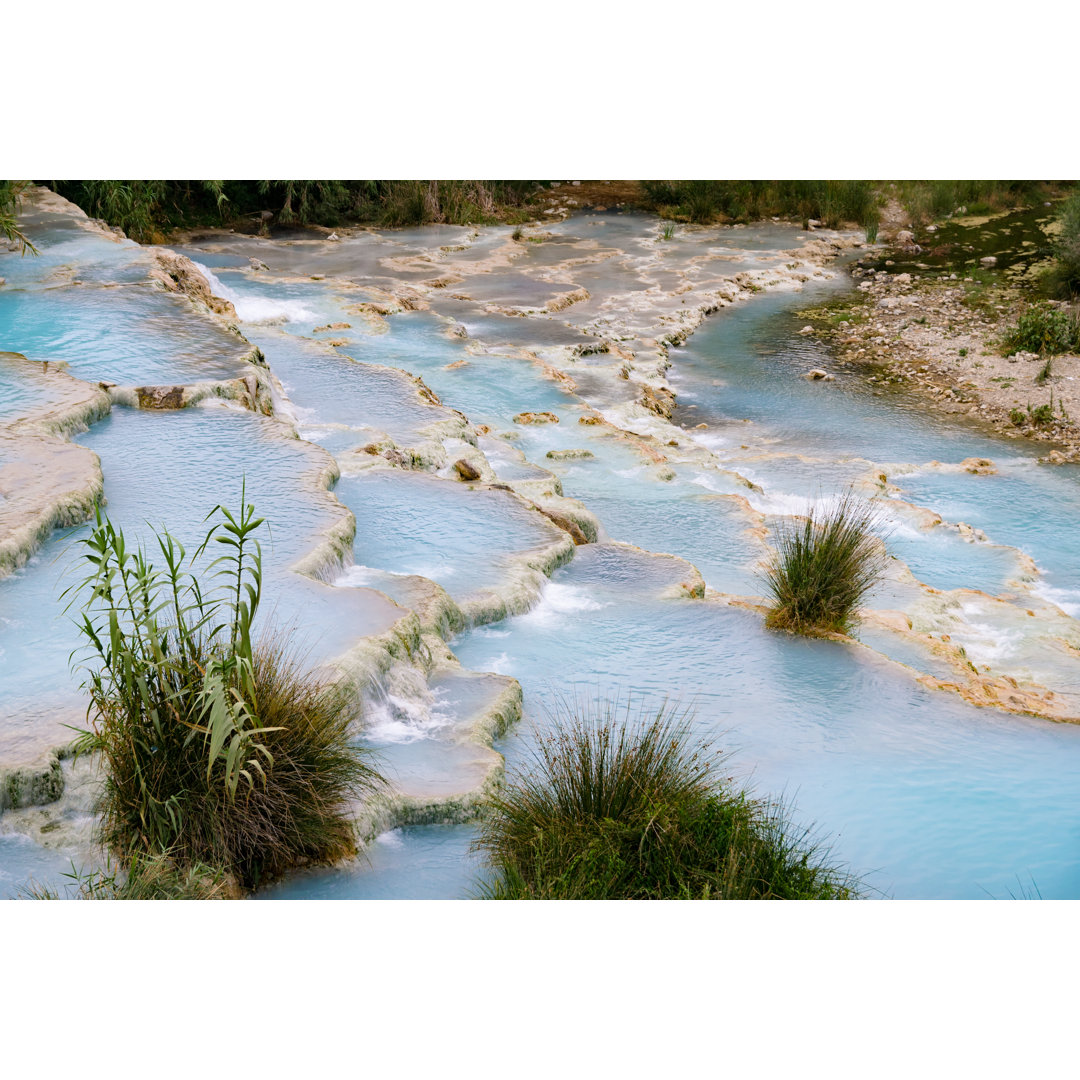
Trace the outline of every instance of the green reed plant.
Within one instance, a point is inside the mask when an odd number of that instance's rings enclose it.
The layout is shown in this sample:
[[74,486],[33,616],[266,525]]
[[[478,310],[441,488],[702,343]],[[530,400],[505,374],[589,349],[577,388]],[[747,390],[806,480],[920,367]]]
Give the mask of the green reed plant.
[[[257,532],[264,523],[243,496],[237,515],[218,505],[207,519],[217,518],[192,557],[166,529],[156,538],[164,566],[156,567],[141,548],[130,549],[122,532],[98,511],[94,530],[82,541],[91,572],[69,591],[72,605],[81,601],[80,625],[90,653],[84,663],[91,725],[75,743],[78,753],[99,753],[106,776],[98,806],[100,840],[123,865],[136,856],[166,854],[182,869],[200,863],[220,867],[247,888],[298,863],[332,860],[355,851],[347,801],[379,786],[382,780],[349,740],[351,705],[342,692],[307,673],[278,641],[255,646],[253,628],[262,593],[262,554]],[[207,549],[223,553],[201,567]]]
[[855,897],[858,886],[848,875],[829,865],[825,854],[804,834],[792,831],[781,806],[754,799],[718,774],[722,757],[689,736],[690,715],[664,706],[654,714],[621,714],[617,705],[599,703],[593,708],[562,705],[553,716],[551,733],[540,736],[534,760],[491,798],[481,823],[478,846],[490,859],[494,875],[481,886],[481,895],[490,899],[827,899]]
[[809,514],[798,522],[782,526],[778,531],[774,556],[764,569],[763,578],[773,602],[766,619],[766,627],[800,633],[847,632],[853,623],[856,610],[863,596],[880,579],[885,563],[884,547],[874,533],[879,516],[848,491],[830,508]]

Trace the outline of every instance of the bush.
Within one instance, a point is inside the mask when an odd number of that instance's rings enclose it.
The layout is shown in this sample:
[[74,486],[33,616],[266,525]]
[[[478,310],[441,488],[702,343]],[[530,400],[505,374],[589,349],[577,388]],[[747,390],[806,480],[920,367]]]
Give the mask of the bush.
[[[343,694],[303,671],[278,643],[253,645],[252,628],[261,597],[262,565],[253,506],[243,505],[238,517],[217,506],[220,517],[189,561],[181,544],[166,531],[157,538],[166,569],[156,570],[142,550],[129,551],[122,533],[98,512],[95,530],[84,541],[93,572],[69,592],[84,600],[80,624],[91,653],[87,683],[92,725],[77,741],[77,751],[100,753],[106,779],[97,805],[100,841],[126,868],[136,856],[167,854],[181,871],[201,863],[221,868],[247,888],[298,864],[336,859],[356,851],[347,800],[378,787],[382,781],[349,740],[350,704]],[[224,545],[225,553],[206,567],[212,582],[206,588],[191,570],[211,543]]]
[[1017,325],[1006,332],[1002,340],[1006,356],[1022,351],[1041,353],[1052,355],[1080,350],[1080,320],[1076,314],[1063,307],[1055,307],[1045,304],[1036,304],[1027,309],[1019,318]]
[[481,890],[488,899],[830,899],[856,896],[855,882],[826,864],[805,833],[794,839],[779,807],[755,800],[716,776],[718,756],[688,738],[688,718],[663,707],[654,717],[619,720],[610,706],[591,715],[578,710],[561,710],[551,735],[541,737],[532,769],[512,777],[503,791],[491,800],[480,827],[478,847],[489,855],[495,875]]
[[776,553],[764,571],[764,580],[774,603],[765,621],[768,627],[801,633],[846,632],[851,628],[855,611],[863,596],[879,579],[884,568],[885,553],[873,530],[878,521],[877,515],[848,492],[833,507],[817,516],[812,512],[799,524],[782,527],[778,535]]

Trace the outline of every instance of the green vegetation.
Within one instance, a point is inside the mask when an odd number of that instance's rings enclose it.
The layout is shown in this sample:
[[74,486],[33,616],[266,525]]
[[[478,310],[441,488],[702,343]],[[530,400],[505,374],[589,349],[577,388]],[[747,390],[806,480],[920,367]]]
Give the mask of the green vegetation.
[[311,224],[331,227],[354,223],[375,223],[390,226],[436,223],[469,224],[492,223],[509,218],[528,218],[521,208],[538,186],[534,181],[475,181],[313,180],[213,181],[80,180],[51,182],[52,188],[92,215],[120,228],[138,242],[161,242],[170,228],[216,225],[262,229],[268,220],[282,226]]
[[897,182],[899,200],[908,212],[914,225],[922,225],[955,213],[962,208],[969,214],[985,214],[1029,204],[1046,197],[1052,189],[1046,182],[1029,180],[913,180]]
[[768,627],[807,634],[849,631],[860,600],[880,577],[884,567],[885,551],[873,532],[878,520],[874,510],[860,503],[850,491],[843,495],[833,507],[818,514],[810,513],[801,523],[784,527],[778,532],[776,553],[764,572],[764,581],[774,602],[765,621]]
[[1080,191],[1076,191],[1062,204],[1058,217],[1060,229],[1053,242],[1054,263],[1047,275],[1046,284],[1052,295],[1067,299],[1080,296]]
[[[1053,394],[1051,393],[1051,401],[1035,407],[1028,404],[1026,411],[1018,408],[1011,409],[1009,413],[1009,419],[1015,426],[1019,427],[1029,422],[1037,427],[1054,422],[1054,411]],[[1062,406],[1060,412],[1063,419],[1067,419],[1067,414]]]
[[1031,306],[1020,315],[1017,325],[1006,332],[1002,339],[1002,346],[1008,356],[1020,351],[1034,352],[1050,355],[1080,351],[1080,314],[1066,307],[1054,306],[1047,303],[1039,303]]
[[870,182],[849,180],[773,181],[758,180],[738,181],[700,180],[678,181],[653,181],[642,181],[646,208],[654,209],[664,217],[698,223],[707,223],[719,220],[746,221],[774,216],[819,220],[832,229],[848,222],[875,229],[879,218],[877,197]]
[[827,864],[823,854],[804,834],[793,836],[781,807],[756,800],[717,775],[720,758],[689,738],[689,717],[662,707],[654,717],[618,717],[613,706],[598,706],[595,712],[567,709],[554,718],[553,734],[541,737],[532,768],[513,777],[491,803],[481,823],[478,846],[489,855],[495,875],[481,891],[489,899],[836,899],[856,896],[856,883]]
[[0,181],[0,234],[10,242],[18,244],[22,255],[28,251],[34,254],[38,253],[17,225],[17,210],[22,195],[27,185],[26,182],[8,181]]
[[[248,888],[297,864],[334,860],[357,850],[347,800],[381,786],[381,780],[349,740],[351,709],[347,696],[305,671],[278,642],[253,644],[252,630],[261,597],[262,563],[257,531],[263,523],[243,500],[237,517],[219,505],[208,517],[219,516],[190,560],[181,544],[165,530],[157,538],[165,569],[156,569],[142,550],[130,550],[122,533],[98,512],[95,529],[83,542],[92,573],[65,593],[83,604],[80,623],[91,657],[86,666],[92,726],[76,742],[77,753],[100,753],[105,779],[98,803],[99,839],[125,871],[143,856],[166,854],[181,874],[200,865],[215,866]],[[209,546],[225,552],[205,566],[206,584],[193,571]]]
[[86,900],[206,900],[227,898],[228,884],[222,871],[198,863],[181,871],[164,855],[132,856],[124,872],[111,865],[100,871],[81,872],[72,865],[72,872],[64,875],[72,884],[65,892],[32,883],[22,891],[26,899],[51,900],[71,898],[70,888],[76,889],[74,898]]

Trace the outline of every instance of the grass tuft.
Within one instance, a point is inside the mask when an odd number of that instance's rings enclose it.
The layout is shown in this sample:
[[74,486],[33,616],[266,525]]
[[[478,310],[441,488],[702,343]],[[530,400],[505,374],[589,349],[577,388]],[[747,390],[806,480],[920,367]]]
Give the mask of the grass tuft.
[[873,531],[879,520],[876,512],[861,502],[849,491],[830,509],[810,514],[799,523],[782,526],[777,536],[777,549],[763,576],[773,604],[766,619],[766,627],[799,633],[848,632],[853,624],[856,610],[862,598],[881,576],[886,561],[883,546]]
[[720,756],[689,737],[689,715],[663,706],[655,715],[620,716],[618,706],[598,704],[592,709],[562,705],[553,717],[553,733],[542,736],[531,767],[510,778],[504,789],[491,799],[481,825],[478,847],[489,855],[495,876],[482,887],[481,895],[489,899],[835,899],[857,896],[857,885],[848,875],[827,864],[826,855],[803,833],[793,833],[780,806],[755,799],[717,774]]

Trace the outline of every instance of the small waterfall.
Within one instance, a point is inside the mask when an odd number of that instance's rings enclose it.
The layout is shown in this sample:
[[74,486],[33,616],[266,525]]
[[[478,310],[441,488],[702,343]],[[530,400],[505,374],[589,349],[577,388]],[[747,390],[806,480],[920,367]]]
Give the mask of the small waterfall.
[[319,314],[300,301],[241,292],[225,284],[204,264],[193,260],[194,264],[206,279],[214,295],[232,302],[241,321],[265,325],[275,325],[289,322],[302,323],[319,321]]

